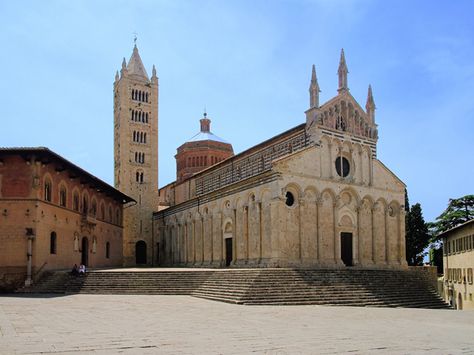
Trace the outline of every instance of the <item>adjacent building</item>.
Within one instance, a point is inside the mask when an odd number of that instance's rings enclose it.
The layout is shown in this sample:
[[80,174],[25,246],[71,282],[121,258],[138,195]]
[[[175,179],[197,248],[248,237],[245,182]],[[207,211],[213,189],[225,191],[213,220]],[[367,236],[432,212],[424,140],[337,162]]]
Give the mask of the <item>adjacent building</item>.
[[13,289],[24,283],[30,284],[36,275],[46,270],[71,268],[75,264],[84,264],[90,267],[116,267],[122,265],[123,206],[133,204],[134,200],[47,148],[38,148],[0,148],[0,288]]
[[474,309],[474,301],[473,297],[474,291],[473,279],[474,259],[474,218],[439,235],[443,242],[444,289],[444,299],[457,309]]

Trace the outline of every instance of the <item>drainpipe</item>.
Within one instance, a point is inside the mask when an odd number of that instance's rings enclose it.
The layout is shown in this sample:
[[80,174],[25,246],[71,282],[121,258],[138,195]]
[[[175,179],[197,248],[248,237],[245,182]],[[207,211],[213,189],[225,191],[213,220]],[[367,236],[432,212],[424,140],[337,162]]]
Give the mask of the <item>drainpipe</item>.
[[33,228],[26,228],[26,235],[28,239],[27,258],[27,277],[25,281],[25,286],[27,287],[31,286],[33,282],[32,277],[32,243],[36,236],[34,234]]

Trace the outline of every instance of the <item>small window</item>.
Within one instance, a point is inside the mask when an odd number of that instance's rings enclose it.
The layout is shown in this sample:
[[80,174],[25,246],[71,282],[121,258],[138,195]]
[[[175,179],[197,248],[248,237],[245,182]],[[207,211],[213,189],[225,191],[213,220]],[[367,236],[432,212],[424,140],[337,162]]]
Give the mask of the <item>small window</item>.
[[106,252],[105,250],[106,258],[109,259],[110,257],[110,244],[108,241],[106,244]]
[[294,196],[291,192],[287,191],[285,197],[286,195],[286,202],[285,200],[286,205],[290,207],[293,206],[295,201]]
[[97,204],[95,200],[92,201],[91,211],[91,215],[94,217],[96,217],[97,213]]
[[65,207],[66,207],[66,195],[67,197],[66,190],[66,189],[63,185],[60,190],[59,200],[60,204],[60,206]]
[[73,208],[75,211],[79,211],[79,196],[77,192],[75,194],[74,192],[73,201]]
[[82,212],[85,215],[89,214],[88,213],[88,200],[86,196],[83,197]]
[[109,217],[108,215],[109,222],[112,222],[112,208],[110,205],[108,211]]
[[104,220],[105,220],[105,207],[102,203],[100,207],[101,219]]
[[52,231],[50,235],[50,254],[56,254],[57,252],[57,237],[56,232]]
[[336,171],[338,175],[342,177],[346,177],[349,175],[350,169],[350,165],[348,160],[344,157],[338,157],[335,162]]
[[46,180],[44,186],[44,197],[45,201],[51,202],[51,195],[52,185],[50,180]]

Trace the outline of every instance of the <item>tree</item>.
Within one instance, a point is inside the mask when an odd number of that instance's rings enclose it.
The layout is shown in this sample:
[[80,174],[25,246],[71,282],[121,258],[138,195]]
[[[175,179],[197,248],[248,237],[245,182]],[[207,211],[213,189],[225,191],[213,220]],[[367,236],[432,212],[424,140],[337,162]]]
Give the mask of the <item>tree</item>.
[[433,241],[437,241],[437,237],[439,234],[457,226],[470,220],[474,218],[474,195],[468,195],[455,199],[449,199],[448,207],[446,209],[442,214],[437,217],[435,222],[429,223],[429,227],[433,235]]
[[[422,213],[421,205],[417,203],[411,207],[407,213],[406,224],[406,251],[407,261],[409,265],[423,265],[423,259],[426,254],[425,250],[429,245],[431,237],[428,230],[428,227],[424,220]],[[408,200],[406,197],[406,204]]]

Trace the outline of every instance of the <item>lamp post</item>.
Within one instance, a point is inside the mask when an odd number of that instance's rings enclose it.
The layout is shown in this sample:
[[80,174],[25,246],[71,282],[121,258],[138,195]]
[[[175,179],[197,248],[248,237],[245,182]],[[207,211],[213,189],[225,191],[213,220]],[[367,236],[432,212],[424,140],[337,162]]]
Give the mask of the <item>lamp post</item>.
[[27,287],[31,286],[33,282],[32,279],[32,243],[35,238],[36,237],[34,233],[33,228],[26,228],[26,235],[28,239],[27,260],[27,277],[25,281],[25,286]]

